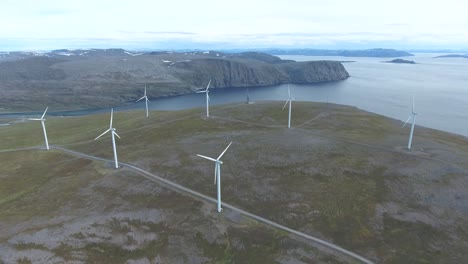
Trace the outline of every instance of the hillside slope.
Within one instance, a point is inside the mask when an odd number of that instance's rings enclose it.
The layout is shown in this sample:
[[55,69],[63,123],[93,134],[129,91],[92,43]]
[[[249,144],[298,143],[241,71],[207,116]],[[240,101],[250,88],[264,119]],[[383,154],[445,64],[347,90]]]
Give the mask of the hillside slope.
[[[239,104],[212,107],[212,118],[203,118],[204,109],[165,112],[151,111],[149,118],[145,118],[142,111],[118,112],[114,114],[114,124],[121,138],[117,142],[119,158],[160,176],[211,197],[217,197],[213,182],[213,163],[199,158],[196,154],[215,156],[232,140],[232,146],[223,157],[222,174],[223,201],[287,226],[332,242],[362,255],[378,263],[461,263],[468,258],[468,214],[466,190],[468,185],[468,138],[417,126],[411,152],[405,149],[409,129],[401,129],[402,122],[345,106],[317,103],[294,102],[292,128],[287,130],[287,112],[281,110],[282,102],[262,102],[249,105]],[[161,257],[179,250],[197,263],[223,261],[242,256],[249,259],[252,247],[257,249],[256,253],[263,258],[254,263],[287,263],[292,256],[299,263],[339,261],[308,254],[309,249],[292,250],[289,243],[282,242],[282,233],[249,230],[250,226],[224,234],[227,220],[216,215],[214,205],[191,202],[191,196],[178,198],[166,193],[160,198],[156,187],[127,174],[125,170],[112,170],[111,165],[77,159],[51,151],[3,153],[0,193],[0,249],[15,247],[20,251],[39,249],[65,258],[74,260],[88,256],[93,257],[95,252],[118,252],[110,244],[125,248],[134,244],[144,247],[142,230],[150,227],[152,233],[165,232],[169,242]],[[65,118],[48,118],[47,125],[51,144],[102,157],[113,159],[110,137],[92,140],[108,127],[109,113],[89,116]],[[0,150],[43,145],[40,125],[35,121],[0,128]],[[56,243],[38,243],[42,237],[50,238],[51,234],[58,237]],[[190,246],[175,249],[169,241],[182,241]],[[193,226],[199,232],[185,237],[180,233]],[[137,257],[156,257],[144,250],[138,252]],[[62,189],[63,183],[75,184],[74,189]],[[71,220],[86,223],[78,227],[67,223]],[[130,221],[133,214],[141,215],[139,222]],[[164,210],[169,210],[171,218],[160,217]],[[127,245],[116,240],[129,235]],[[98,245],[92,244],[94,232],[98,237]],[[240,238],[235,236],[240,233],[256,234]],[[220,216],[232,217],[227,209]],[[80,216],[79,212],[89,212],[93,214]],[[161,223],[154,226],[140,222]],[[210,226],[202,225],[202,221],[209,221]],[[215,230],[207,231],[212,226],[216,226]],[[201,240],[191,240],[202,235]]]
[[25,55],[0,62],[0,102],[1,112],[39,110],[46,104],[57,110],[68,110],[123,105],[139,98],[145,84],[148,89],[148,95],[152,98],[185,94],[190,93],[207,85],[208,81],[212,78],[212,88],[225,88],[275,85],[288,82],[297,83],[309,83],[345,80],[350,76],[341,63],[330,61],[298,62],[283,60],[271,55],[253,52],[230,54],[215,52],[194,52],[190,53],[154,52],[143,54],[136,54],[116,49],[118,50],[93,50],[89,51],[79,50],[72,51],[60,50],[39,55],[35,54]]

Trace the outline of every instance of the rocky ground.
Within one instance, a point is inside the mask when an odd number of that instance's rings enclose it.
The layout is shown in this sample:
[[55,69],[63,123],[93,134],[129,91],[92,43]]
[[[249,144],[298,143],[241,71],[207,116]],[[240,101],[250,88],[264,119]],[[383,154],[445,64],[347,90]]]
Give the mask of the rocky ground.
[[[210,119],[203,118],[203,109],[168,112],[150,112],[150,118],[144,118],[141,111],[115,113],[114,123],[122,139],[117,142],[120,159],[215,198],[216,191],[213,184],[213,164],[196,156],[200,154],[216,157],[231,140],[232,145],[223,158],[222,175],[224,201],[279,223],[335,243],[379,263],[461,263],[468,258],[468,204],[466,192],[468,184],[468,138],[417,126],[411,152],[405,149],[409,129],[401,129],[401,122],[349,107],[329,104],[294,102],[292,128],[287,130],[287,113],[280,102],[259,102],[250,105],[240,104],[214,107]],[[3,152],[0,194],[0,254],[7,263],[17,257],[51,261],[67,260],[97,262],[145,261],[167,263],[329,263],[350,261],[288,235],[225,210],[221,215],[214,212],[215,206],[165,189],[124,169],[115,170],[101,163],[82,160],[53,151]],[[112,158],[110,138],[91,141],[108,126],[108,114],[47,120],[50,143],[98,156]],[[1,149],[19,148],[43,144],[39,133],[38,123],[27,122],[0,128]]]
[[211,79],[211,88],[224,88],[278,85],[284,83],[312,83],[344,80],[350,76],[340,62],[328,61],[300,62],[285,60],[264,53],[250,52],[231,54],[212,51],[179,53],[169,52],[133,53],[118,49],[112,50],[76,50],[72,51],[62,50],[42,54],[22,53],[7,54],[0,58],[0,112],[34,111],[48,105],[56,110],[69,110],[108,107],[129,104],[140,98],[146,84],[149,98],[164,97],[191,93],[198,89],[204,88]]

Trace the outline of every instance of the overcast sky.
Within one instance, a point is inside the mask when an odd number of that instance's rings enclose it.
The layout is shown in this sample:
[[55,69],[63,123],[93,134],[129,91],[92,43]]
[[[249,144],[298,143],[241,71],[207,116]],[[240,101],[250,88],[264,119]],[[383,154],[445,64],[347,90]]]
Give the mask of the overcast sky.
[[92,47],[119,47],[131,49],[148,48],[160,49],[201,48],[265,48],[269,47],[350,48],[364,48],[379,47],[412,49],[468,49],[468,0],[394,0],[390,1],[368,0],[239,0],[232,1],[212,0],[183,1],[179,0],[82,0],[78,1],[54,0],[0,0],[0,49],[6,50],[25,49],[46,49]]

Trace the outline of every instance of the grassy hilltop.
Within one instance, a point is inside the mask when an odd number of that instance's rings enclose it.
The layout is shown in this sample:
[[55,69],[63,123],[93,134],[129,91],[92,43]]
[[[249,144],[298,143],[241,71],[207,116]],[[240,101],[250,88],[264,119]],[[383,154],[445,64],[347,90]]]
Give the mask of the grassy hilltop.
[[[216,195],[212,162],[197,158],[196,153],[216,157],[230,141],[234,142],[223,158],[222,173],[223,201],[287,226],[335,243],[380,263],[459,263],[468,258],[468,212],[466,191],[468,184],[468,138],[416,126],[412,152],[406,150],[408,129],[401,129],[401,122],[346,106],[318,103],[293,102],[292,129],[286,129],[287,111],[281,111],[282,102],[261,102],[252,105],[238,104],[213,107],[209,120],[203,117],[203,109],[164,112],[151,111],[149,118],[144,118],[142,111],[120,112],[114,114],[114,125],[122,139],[117,141],[119,159],[212,197]],[[56,150],[24,150],[11,152],[1,152],[0,193],[0,256],[10,261],[14,255],[22,260],[107,262],[112,263],[146,259],[150,261],[204,263],[332,263],[350,261],[294,237],[225,210],[222,214],[215,213],[215,205],[171,191],[124,168],[116,170],[109,164],[73,157]],[[49,143],[89,154],[112,159],[112,149],[109,137],[91,141],[108,127],[109,113],[91,116],[47,119]],[[0,150],[32,147],[44,144],[39,122],[27,122],[0,128]]]

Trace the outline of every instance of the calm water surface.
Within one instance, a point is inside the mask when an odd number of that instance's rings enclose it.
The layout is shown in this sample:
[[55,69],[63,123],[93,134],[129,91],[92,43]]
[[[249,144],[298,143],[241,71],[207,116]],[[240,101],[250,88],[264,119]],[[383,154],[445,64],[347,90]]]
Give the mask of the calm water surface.
[[[279,56],[284,59],[292,59],[298,61],[325,60],[356,61],[343,64],[351,76],[347,80],[338,82],[313,85],[290,85],[294,99],[300,101],[315,101],[328,102],[355,106],[362,109],[405,121],[410,115],[412,96],[415,97],[416,111],[422,114],[417,118],[417,124],[428,127],[468,136],[468,59],[458,58],[436,59],[432,58],[442,54],[416,54],[416,56],[405,58],[414,61],[419,64],[402,64],[382,63],[386,58],[319,57],[313,56]],[[204,94],[191,94],[172,98],[151,99],[150,108],[160,110],[176,110],[204,106]],[[269,100],[285,100],[287,96],[287,84],[278,86],[250,88],[250,97],[252,101]],[[213,89],[210,93],[212,105],[246,101],[246,89],[229,89]],[[108,111],[108,109],[97,109],[70,112],[56,113],[58,115],[77,115],[90,114]],[[144,109],[144,102],[133,105],[115,108],[119,110]]]

